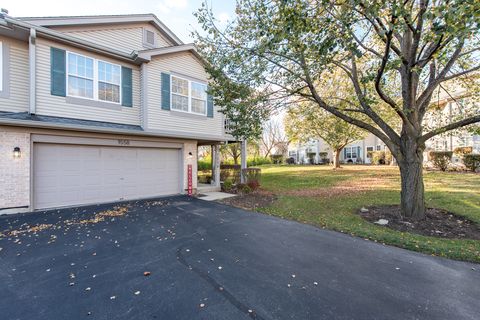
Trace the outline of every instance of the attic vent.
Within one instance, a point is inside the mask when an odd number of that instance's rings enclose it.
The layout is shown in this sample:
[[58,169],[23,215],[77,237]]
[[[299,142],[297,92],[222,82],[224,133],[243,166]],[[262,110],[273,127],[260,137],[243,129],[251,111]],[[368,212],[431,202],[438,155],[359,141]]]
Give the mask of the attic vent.
[[155,36],[154,32],[153,32],[149,30],[144,30],[144,45],[150,47],[154,47],[155,45]]

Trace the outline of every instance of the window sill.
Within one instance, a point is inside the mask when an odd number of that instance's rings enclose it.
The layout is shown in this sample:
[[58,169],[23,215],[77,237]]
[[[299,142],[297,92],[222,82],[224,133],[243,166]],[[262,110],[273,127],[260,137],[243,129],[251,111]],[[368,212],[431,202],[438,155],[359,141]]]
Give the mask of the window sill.
[[[66,102],[70,104],[84,105],[87,106],[104,108],[114,110],[121,111],[123,107],[119,104],[102,101],[86,99],[77,97],[66,96]],[[131,107],[126,107],[129,108]]]
[[176,116],[188,117],[198,119],[208,119],[207,115],[205,114],[198,114],[187,112],[174,110],[170,109],[170,113]]

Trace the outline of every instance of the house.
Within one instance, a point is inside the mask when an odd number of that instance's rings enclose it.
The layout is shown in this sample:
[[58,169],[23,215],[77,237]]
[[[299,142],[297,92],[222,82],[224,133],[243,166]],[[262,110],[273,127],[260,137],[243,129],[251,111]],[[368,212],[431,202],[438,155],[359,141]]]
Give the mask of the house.
[[[321,139],[312,139],[305,143],[293,144],[289,145],[289,157],[294,158],[296,164],[316,164],[334,161],[333,160],[333,150]],[[340,162],[347,163],[370,164],[371,162],[369,152],[374,151],[383,151],[388,149],[382,141],[372,134],[368,134],[364,139],[356,141],[347,145],[342,151],[340,155]]]
[[185,44],[153,14],[98,16],[29,18],[12,18],[2,10],[0,21],[0,212],[14,212],[163,196],[197,190],[197,147],[204,145],[210,145],[214,153],[214,180],[211,185],[203,187],[215,190],[220,189],[219,172],[219,144],[233,139],[224,128],[225,119],[207,93],[208,77],[201,57],[192,44]]
[[[464,112],[471,112],[476,113],[480,112],[479,105],[466,90],[453,85],[451,90],[448,92],[443,89],[437,93],[437,98],[432,100],[432,111],[427,114],[425,118],[425,128],[436,127],[447,124],[455,120],[455,116]],[[424,162],[429,162],[428,151],[453,151],[459,147],[471,147],[474,153],[480,153],[480,136],[463,129],[449,132],[434,137],[426,141],[426,148],[424,154]],[[363,139],[351,143],[344,148],[340,156],[340,161],[344,163],[348,163],[371,164],[371,156],[368,152],[375,151],[388,151],[388,147],[377,137],[370,133]],[[331,148],[321,139],[299,144],[291,144],[289,147],[289,157],[294,157],[295,163],[304,164],[313,163],[311,164],[323,163],[322,158],[332,160],[333,154]],[[454,154],[452,160],[455,164],[461,162],[461,157]]]

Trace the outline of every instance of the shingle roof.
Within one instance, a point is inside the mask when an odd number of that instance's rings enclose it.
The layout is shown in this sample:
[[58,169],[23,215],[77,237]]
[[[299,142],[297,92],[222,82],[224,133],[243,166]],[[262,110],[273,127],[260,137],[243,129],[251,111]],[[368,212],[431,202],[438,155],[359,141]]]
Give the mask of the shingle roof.
[[141,126],[115,123],[107,122],[86,120],[52,116],[36,115],[30,114],[27,112],[14,113],[8,112],[0,112],[0,119],[4,118],[31,121],[36,121],[45,123],[60,124],[67,124],[96,127],[97,128],[106,128],[141,131],[144,131]]

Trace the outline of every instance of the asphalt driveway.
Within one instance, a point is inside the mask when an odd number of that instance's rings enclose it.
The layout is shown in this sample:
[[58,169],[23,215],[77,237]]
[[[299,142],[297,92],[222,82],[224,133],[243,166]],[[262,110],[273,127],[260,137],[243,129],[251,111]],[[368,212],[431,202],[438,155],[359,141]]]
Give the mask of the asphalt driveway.
[[346,235],[196,199],[173,197],[154,201],[145,201],[114,205],[103,205],[12,216],[0,216],[0,301],[0,316],[1,320],[20,319],[224,319],[474,319],[480,319],[480,265],[471,264],[432,257],[374,243]]

